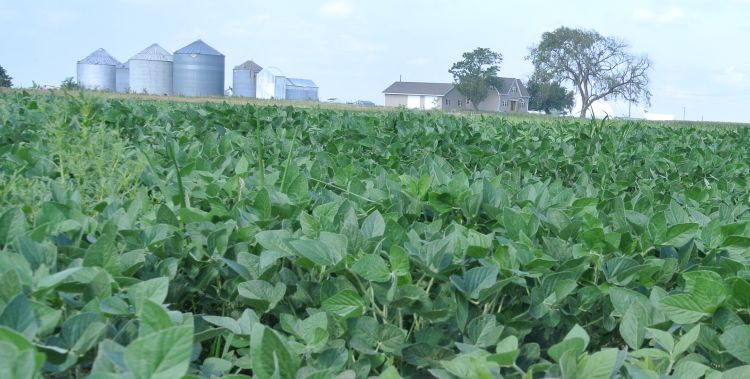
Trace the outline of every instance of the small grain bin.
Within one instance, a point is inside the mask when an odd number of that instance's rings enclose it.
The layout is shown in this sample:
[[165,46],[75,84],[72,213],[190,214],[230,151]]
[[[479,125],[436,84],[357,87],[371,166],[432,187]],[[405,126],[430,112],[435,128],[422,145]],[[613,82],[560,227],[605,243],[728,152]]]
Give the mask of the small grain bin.
[[258,74],[263,68],[251,60],[249,60],[240,65],[236,66],[233,71],[233,96],[256,98],[256,82]]
[[109,91],[115,91],[116,87],[116,66],[120,64],[117,60],[110,55],[101,47],[83,59],[77,62],[77,76],[78,84],[84,88],[89,89]]
[[196,41],[174,52],[174,92],[177,95],[188,96],[223,96],[224,92],[225,56],[201,40]]
[[173,58],[171,54],[156,43],[154,43],[131,58],[128,63],[129,67],[129,86],[130,92],[163,95],[173,95]]

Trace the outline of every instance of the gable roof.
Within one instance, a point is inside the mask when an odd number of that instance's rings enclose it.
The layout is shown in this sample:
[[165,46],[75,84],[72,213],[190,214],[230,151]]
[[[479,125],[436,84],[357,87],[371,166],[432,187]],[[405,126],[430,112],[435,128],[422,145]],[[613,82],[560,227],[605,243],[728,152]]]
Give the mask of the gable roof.
[[294,78],[286,78],[287,85],[299,87],[318,88],[318,87],[313,81],[308,79]]
[[255,72],[259,72],[264,68],[251,60],[249,60],[239,65],[234,67],[234,70],[247,70]]
[[521,97],[529,97],[528,91],[522,82],[518,78],[499,77],[500,80],[498,85],[496,87],[499,93],[503,95],[509,94],[510,90],[514,83],[518,83],[519,90]]
[[443,96],[454,88],[454,84],[450,83],[438,83],[416,82],[406,82],[396,81],[382,92],[385,94],[420,95]]

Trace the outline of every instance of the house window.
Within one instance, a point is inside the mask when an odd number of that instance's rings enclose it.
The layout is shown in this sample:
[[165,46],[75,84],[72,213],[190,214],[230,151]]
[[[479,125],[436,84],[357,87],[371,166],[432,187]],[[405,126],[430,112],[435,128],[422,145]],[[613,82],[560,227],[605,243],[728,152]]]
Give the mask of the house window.
[[515,86],[511,87],[510,93],[513,94],[515,94],[517,92],[517,88],[518,87]]
[[457,99],[457,104],[459,107],[462,106],[462,101],[460,98],[458,101]]
[[525,109],[525,103],[524,99],[521,99],[520,102],[520,109]]
[[470,101],[470,99],[466,98],[466,104],[468,105]]
[[503,108],[507,108],[508,104],[508,101],[507,100],[503,100],[502,102],[502,106]]
[[446,97],[444,100],[445,105],[449,105],[449,101]]

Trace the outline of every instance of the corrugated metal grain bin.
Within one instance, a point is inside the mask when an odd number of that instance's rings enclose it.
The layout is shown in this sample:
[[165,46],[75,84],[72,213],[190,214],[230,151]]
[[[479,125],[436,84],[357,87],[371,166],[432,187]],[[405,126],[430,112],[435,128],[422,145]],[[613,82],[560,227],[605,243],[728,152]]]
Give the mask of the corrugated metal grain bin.
[[277,67],[268,67],[263,69],[257,74],[256,87],[256,97],[262,99],[285,99],[286,95],[286,77]]
[[233,71],[233,96],[256,98],[256,82],[258,74],[263,68],[251,60],[249,60],[240,65],[236,66]]
[[116,69],[116,92],[121,93],[125,93],[129,92],[129,63],[127,62],[117,66]]
[[225,56],[201,40],[198,40],[174,52],[174,92],[176,95],[189,96],[224,96],[224,86]]
[[129,61],[129,84],[130,92],[163,95],[173,95],[173,57],[169,52],[157,44],[153,44],[134,56]]
[[286,91],[285,98],[288,100],[318,100],[318,87],[312,80],[296,78],[286,78]]
[[101,48],[95,51],[85,58],[77,62],[77,78],[78,84],[84,88],[89,89],[111,91],[115,91],[116,87],[116,68],[120,63],[103,49]]

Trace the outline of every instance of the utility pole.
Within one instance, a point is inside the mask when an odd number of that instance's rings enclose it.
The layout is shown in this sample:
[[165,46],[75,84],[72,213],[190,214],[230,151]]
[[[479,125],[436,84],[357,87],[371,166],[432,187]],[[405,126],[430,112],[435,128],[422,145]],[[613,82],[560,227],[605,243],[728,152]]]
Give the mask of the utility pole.
[[683,120],[684,122],[686,118],[685,117],[686,112],[685,111],[685,106],[683,106]]

